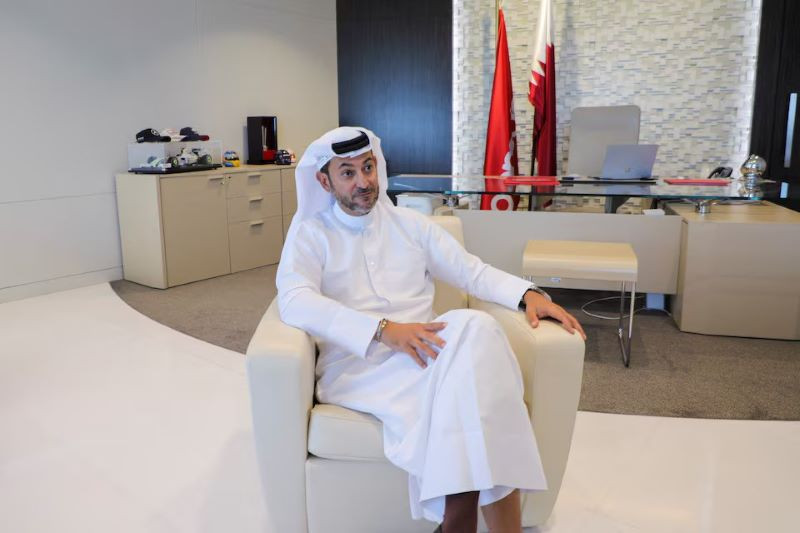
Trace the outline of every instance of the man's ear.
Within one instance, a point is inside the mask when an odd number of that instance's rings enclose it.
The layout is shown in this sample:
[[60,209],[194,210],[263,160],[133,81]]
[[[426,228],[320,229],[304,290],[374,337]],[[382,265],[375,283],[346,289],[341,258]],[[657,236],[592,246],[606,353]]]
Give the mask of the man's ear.
[[320,171],[316,171],[316,178],[317,180],[325,191],[331,192],[330,184],[328,175]]

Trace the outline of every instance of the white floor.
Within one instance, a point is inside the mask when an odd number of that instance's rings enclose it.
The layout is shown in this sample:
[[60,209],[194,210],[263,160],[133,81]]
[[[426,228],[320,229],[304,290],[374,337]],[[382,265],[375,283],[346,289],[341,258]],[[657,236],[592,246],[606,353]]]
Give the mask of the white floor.
[[[255,464],[243,356],[185,336],[156,323],[128,308],[106,284],[0,305],[0,530],[14,532],[266,532],[266,521]],[[719,421],[622,416],[580,412],[578,417],[571,456],[557,508],[542,532],[794,532],[800,530],[800,422]]]
[[632,416],[579,412],[569,461],[562,489],[552,517],[542,532],[728,532],[800,532],[800,422],[734,421]]

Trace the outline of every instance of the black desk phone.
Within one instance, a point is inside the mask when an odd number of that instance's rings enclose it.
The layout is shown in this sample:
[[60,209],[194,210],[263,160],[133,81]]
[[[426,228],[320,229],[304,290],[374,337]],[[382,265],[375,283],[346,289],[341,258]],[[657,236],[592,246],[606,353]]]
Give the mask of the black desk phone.
[[732,167],[727,167],[721,166],[716,168],[709,174],[708,179],[713,178],[721,178],[730,177],[732,173]]

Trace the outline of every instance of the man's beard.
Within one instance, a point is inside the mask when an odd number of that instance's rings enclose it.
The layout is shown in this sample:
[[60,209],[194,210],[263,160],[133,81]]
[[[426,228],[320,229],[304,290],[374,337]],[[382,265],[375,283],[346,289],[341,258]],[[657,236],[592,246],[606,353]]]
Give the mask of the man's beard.
[[[361,216],[370,212],[377,201],[379,194],[379,185],[375,186],[356,190],[353,196],[346,196],[340,193],[334,187],[333,192],[334,196],[341,207],[345,208],[350,212],[357,216]],[[370,199],[367,204],[363,203],[366,199]]]

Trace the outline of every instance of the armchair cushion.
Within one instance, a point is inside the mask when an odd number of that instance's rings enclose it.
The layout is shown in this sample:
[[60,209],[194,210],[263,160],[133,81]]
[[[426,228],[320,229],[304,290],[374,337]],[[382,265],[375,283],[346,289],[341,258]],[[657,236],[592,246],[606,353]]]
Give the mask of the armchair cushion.
[[309,427],[308,446],[309,453],[320,458],[331,459],[387,462],[384,454],[381,422],[371,415],[351,410],[337,405],[317,404],[311,411]]

